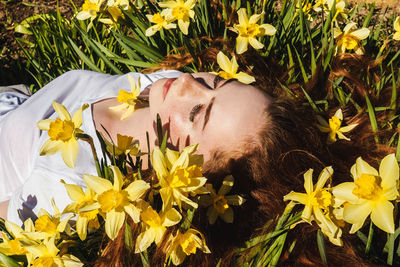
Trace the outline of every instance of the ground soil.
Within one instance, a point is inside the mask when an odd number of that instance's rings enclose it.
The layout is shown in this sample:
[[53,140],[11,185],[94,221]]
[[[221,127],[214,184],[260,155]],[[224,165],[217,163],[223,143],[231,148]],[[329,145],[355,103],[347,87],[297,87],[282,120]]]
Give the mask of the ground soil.
[[[16,25],[25,19],[33,15],[50,10],[55,10],[57,6],[57,0],[0,0],[0,86],[18,83],[25,83],[29,84],[33,82],[29,76],[23,70],[24,59],[22,54],[20,56],[20,49],[14,37],[19,34],[15,34],[14,29]],[[67,17],[71,17],[73,14],[71,6],[71,1],[78,7],[82,5],[83,1],[84,0],[58,0],[61,13]],[[383,8],[387,6],[391,7],[394,12],[400,12],[399,0],[366,0],[366,2],[376,2],[376,8]],[[359,0],[347,0],[347,2],[356,3],[363,2]]]
[[[21,71],[14,71],[23,69],[24,59],[23,55],[20,55],[20,50],[19,46],[15,40],[14,36],[21,36],[20,34],[16,34],[14,30],[16,25],[23,21],[25,19],[33,15],[46,12],[49,10],[55,11],[57,6],[57,0],[0,0],[0,85],[7,85],[19,83],[25,83],[29,84],[33,82],[29,76]],[[70,17],[73,15],[71,2],[72,0],[58,0],[61,13],[66,17]],[[78,7],[82,5],[83,0],[73,0],[74,4]]]

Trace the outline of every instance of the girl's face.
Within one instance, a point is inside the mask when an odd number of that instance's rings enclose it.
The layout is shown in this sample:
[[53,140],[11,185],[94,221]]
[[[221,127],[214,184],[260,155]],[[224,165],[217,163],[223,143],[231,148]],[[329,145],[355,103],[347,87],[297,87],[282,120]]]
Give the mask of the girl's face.
[[271,101],[269,96],[255,87],[232,80],[226,80],[209,73],[197,73],[193,74],[183,74],[175,79],[160,79],[153,84],[150,93],[150,111],[155,123],[157,112],[169,133],[168,142],[175,147],[181,149],[190,144],[199,143],[198,153],[203,154],[205,162],[210,159],[210,152],[217,149],[227,152],[234,151],[244,151],[248,138],[257,142],[256,136],[260,128],[267,119],[264,111]]

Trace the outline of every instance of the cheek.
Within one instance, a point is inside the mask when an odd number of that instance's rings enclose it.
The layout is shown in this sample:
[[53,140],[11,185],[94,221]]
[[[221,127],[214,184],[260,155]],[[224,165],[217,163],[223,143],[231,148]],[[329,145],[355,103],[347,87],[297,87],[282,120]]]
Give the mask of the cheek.
[[167,108],[160,110],[160,117],[163,124],[169,123],[169,132],[170,142],[175,146],[179,145],[180,150],[185,146],[187,141],[191,142],[189,137],[191,132],[191,123],[188,118],[188,113],[185,107],[181,105],[182,106],[173,105],[169,105]]

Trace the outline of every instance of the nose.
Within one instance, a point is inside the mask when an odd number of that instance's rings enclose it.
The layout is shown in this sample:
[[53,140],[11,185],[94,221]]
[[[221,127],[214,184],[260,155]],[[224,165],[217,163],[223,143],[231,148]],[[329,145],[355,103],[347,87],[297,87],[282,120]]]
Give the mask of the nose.
[[188,73],[184,73],[175,81],[177,88],[178,96],[187,96],[194,97],[203,96],[207,94],[209,90],[206,89],[204,85],[198,82],[192,75]]

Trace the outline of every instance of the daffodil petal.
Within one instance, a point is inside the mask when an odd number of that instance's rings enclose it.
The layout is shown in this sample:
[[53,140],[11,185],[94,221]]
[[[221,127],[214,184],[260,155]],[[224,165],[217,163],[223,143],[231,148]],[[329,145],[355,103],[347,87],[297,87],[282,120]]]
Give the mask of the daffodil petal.
[[117,236],[125,221],[125,212],[117,212],[113,210],[112,210],[106,214],[105,225],[105,230],[108,236],[111,240],[114,240]]
[[231,67],[231,63],[228,57],[221,51],[217,54],[217,62],[220,68],[225,71],[229,73],[233,72],[232,71]]
[[69,113],[65,107],[61,104],[60,104],[55,101],[53,101],[53,107],[56,112],[59,116],[61,120],[71,120],[71,117]]
[[341,109],[338,109],[335,113],[333,117],[335,117],[339,119],[341,122],[343,119],[343,114]]
[[225,198],[230,206],[231,205],[237,206],[241,205],[245,202],[247,202],[245,201],[247,200],[242,197],[238,195],[229,195],[231,196],[226,196]]
[[222,214],[220,214],[221,219],[227,223],[233,223],[234,217],[233,209],[230,207]]
[[353,191],[356,187],[355,183],[350,182],[346,182],[338,185],[333,188],[332,192],[335,197],[341,200],[347,201],[351,203],[358,203],[359,199],[359,198],[352,193]]
[[307,193],[307,194],[311,194],[314,190],[313,189],[313,182],[312,178],[313,174],[313,169],[309,169],[305,174],[304,172],[304,187]]
[[87,235],[87,229],[88,219],[86,217],[80,216],[79,216],[76,223],[76,228],[78,235],[81,240],[85,240]]
[[351,22],[349,23],[345,26],[345,27],[343,31],[345,32],[343,33],[348,33],[351,29],[352,28],[357,25],[355,22]]
[[76,185],[72,184],[64,184],[65,187],[67,191],[68,195],[73,201],[78,202],[85,197],[85,195],[81,186]]
[[352,32],[351,31],[351,35],[355,37],[359,40],[363,40],[367,38],[369,36],[370,32],[370,30],[366,28],[362,28],[357,30],[356,30]]
[[249,23],[247,13],[245,8],[240,8],[237,12],[238,16],[238,20],[240,25],[247,25]]
[[211,225],[215,223],[218,217],[218,213],[213,206],[210,206],[207,211],[207,216],[209,221],[209,225],[210,223]]
[[72,120],[73,124],[74,122],[75,128],[79,128],[82,124],[82,114],[84,110],[88,108],[88,104],[84,104],[81,108],[76,111],[73,116]]
[[190,22],[189,21],[179,20],[178,19],[178,24],[179,28],[185,36],[186,35],[188,34],[188,30]]
[[160,180],[167,175],[168,175],[168,172],[165,159],[164,160],[164,156],[160,149],[157,147],[152,151],[151,156],[151,161],[153,168],[155,171],[157,175]]
[[398,31],[399,32],[395,32],[393,36],[393,39],[399,41],[400,39],[400,32]]
[[346,221],[352,224],[358,225],[357,226],[357,227],[352,228],[352,232],[350,233],[353,233],[361,228],[369,214],[371,213],[372,209],[371,204],[367,201],[363,202],[365,203],[359,204],[353,204],[344,206],[343,219]]
[[234,183],[234,179],[232,175],[229,175],[225,177],[220,188],[218,192],[218,195],[223,196],[227,194],[231,189],[232,188]]
[[79,145],[77,140],[73,137],[68,141],[66,143],[65,141],[63,149],[61,151],[62,157],[65,163],[68,167],[73,168],[75,167],[75,161],[79,152]]
[[150,228],[144,232],[140,233],[136,240],[135,249],[135,251],[136,253],[144,251],[151,245],[155,238],[155,232]]
[[37,122],[37,125],[40,130],[48,131],[50,128],[50,123],[54,121],[53,119],[43,119],[45,120],[41,120]]
[[40,150],[40,155],[51,155],[57,152],[60,152],[64,147],[64,142],[60,140],[54,140],[48,139],[43,145]]
[[88,187],[89,188],[96,192],[96,194],[101,194],[105,191],[112,189],[113,189],[113,185],[112,184],[109,180],[95,176],[89,175],[83,175],[83,179]]
[[126,111],[127,112],[124,112],[120,119],[120,120],[124,120],[131,116],[134,112],[135,110],[135,106],[133,105],[129,105],[129,106]]
[[250,84],[256,81],[254,77],[248,74],[243,72],[239,72],[239,73],[235,75],[235,78],[240,82],[246,84]]
[[260,25],[261,26],[259,27],[263,30],[265,35],[267,35],[271,36],[275,34],[276,32],[276,28],[273,26],[269,24],[264,24]]
[[124,177],[120,170],[117,166],[110,166],[111,171],[112,169],[113,174],[114,182],[113,186],[114,190],[118,191],[121,190],[121,189],[123,185],[123,179]]
[[92,15],[88,12],[84,11],[80,11],[76,16],[77,19],[80,20],[85,20],[90,18],[91,16]]
[[129,105],[126,103],[122,103],[122,104],[110,107],[109,108],[110,110],[117,111],[121,111],[127,108],[128,108]]
[[290,200],[298,202],[302,204],[305,204],[307,201],[307,194],[294,192],[293,191],[288,194],[284,196],[284,201],[286,201]]
[[312,207],[307,205],[306,205],[303,210],[301,218],[305,221],[311,224]]
[[396,187],[397,183],[399,179],[399,167],[395,154],[389,154],[383,158],[379,167],[379,173],[382,179],[381,185],[383,189]]
[[321,171],[321,172],[318,179],[317,184],[316,184],[314,189],[315,191],[320,189],[323,188],[326,182],[333,174],[333,168],[330,166],[326,167]]
[[377,202],[371,213],[371,219],[374,224],[381,229],[388,233],[389,233],[393,234],[395,229],[394,224],[393,212],[394,208],[393,204],[388,201]]
[[146,29],[145,35],[148,37],[152,36],[162,28],[158,25],[154,25]]
[[163,217],[164,221],[163,222],[163,226],[169,227],[175,225],[180,222],[180,221],[182,218],[181,214],[176,210],[173,208],[167,211],[166,211]]
[[239,35],[236,39],[236,52],[237,54],[241,54],[247,51],[248,47],[248,38],[240,36]]
[[125,212],[130,216],[135,223],[139,223],[140,219],[140,214],[141,210],[135,206],[131,204],[124,207]]
[[353,124],[343,127],[340,128],[340,132],[348,132],[352,130],[359,125],[357,124]]
[[264,12],[263,12],[259,14],[255,14],[250,17],[248,21],[249,24],[256,24],[261,18],[264,14]]
[[357,178],[363,174],[374,175],[372,176],[377,176],[379,175],[376,169],[374,168],[365,161],[360,157],[358,157],[356,161],[356,168]]
[[248,40],[250,44],[253,48],[258,50],[263,48],[265,46],[255,38],[254,37],[250,37],[249,39],[248,37]]
[[128,192],[129,198],[131,201],[135,201],[141,197],[150,187],[149,183],[146,182],[142,180],[137,180],[133,182],[125,189],[124,190]]

